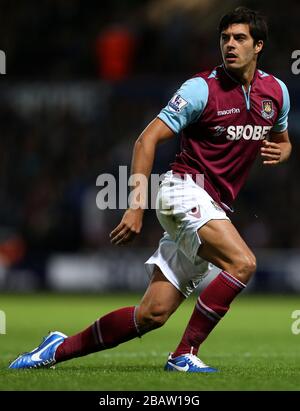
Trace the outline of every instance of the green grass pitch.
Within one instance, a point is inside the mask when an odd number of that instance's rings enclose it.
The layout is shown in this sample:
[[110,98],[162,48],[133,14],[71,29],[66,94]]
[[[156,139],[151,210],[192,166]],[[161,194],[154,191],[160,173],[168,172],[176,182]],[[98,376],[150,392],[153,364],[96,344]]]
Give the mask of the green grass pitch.
[[50,330],[58,330],[70,335],[84,328],[100,316],[119,307],[137,304],[140,298],[136,295],[85,295],[81,296],[38,294],[16,296],[0,295],[0,309],[6,313],[6,334],[0,335],[1,354],[0,361],[0,390],[68,390],[127,391],[134,390],[153,391],[264,390],[300,390],[300,334],[296,335],[291,332],[292,319],[291,315],[294,310],[300,309],[300,300],[296,297],[254,296],[248,295],[240,296],[232,305],[232,309],[208,338],[201,349],[199,356],[204,362],[219,369],[219,373],[205,375],[201,374],[167,373],[162,370],[169,351],[174,350],[192,311],[195,299],[191,298],[182,305],[164,327],[113,349],[97,353],[57,365],[55,369],[25,370],[8,370],[7,365],[18,353],[33,349]]

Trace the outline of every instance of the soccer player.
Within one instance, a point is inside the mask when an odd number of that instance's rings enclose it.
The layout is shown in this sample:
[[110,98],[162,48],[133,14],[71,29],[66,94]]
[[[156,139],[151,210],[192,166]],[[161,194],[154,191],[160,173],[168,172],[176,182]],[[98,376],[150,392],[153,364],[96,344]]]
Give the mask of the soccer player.
[[[94,352],[110,348],[144,334],[163,325],[184,299],[188,297],[204,276],[213,269],[218,274],[200,294],[193,312],[179,345],[169,357],[164,370],[186,372],[215,372],[215,368],[206,365],[197,356],[199,347],[226,313],[235,297],[243,290],[255,271],[256,265],[255,256],[242,239],[227,215],[232,209],[232,205],[245,181],[255,158],[260,155],[265,166],[277,165],[289,159],[291,148],[287,126],[289,98],[286,86],[274,76],[257,69],[257,63],[267,38],[267,25],[260,13],[241,7],[222,17],[219,27],[220,42],[223,64],[209,71],[202,72],[185,82],[171,99],[168,104],[140,135],[135,144],[132,160],[132,175],[142,174],[148,178],[151,172],[157,144],[181,133],[181,150],[164,179],[159,189],[157,203],[157,216],[165,232],[154,255],[146,263],[146,269],[151,275],[151,281],[139,305],[118,309],[102,317],[80,333],[70,337],[58,332],[51,332],[39,347],[29,353],[23,354],[10,364],[10,368],[29,368],[47,366]],[[122,246],[132,240],[141,231],[144,209],[133,203],[125,212],[120,224],[111,232],[111,243]],[[205,182],[198,178],[203,173]]]

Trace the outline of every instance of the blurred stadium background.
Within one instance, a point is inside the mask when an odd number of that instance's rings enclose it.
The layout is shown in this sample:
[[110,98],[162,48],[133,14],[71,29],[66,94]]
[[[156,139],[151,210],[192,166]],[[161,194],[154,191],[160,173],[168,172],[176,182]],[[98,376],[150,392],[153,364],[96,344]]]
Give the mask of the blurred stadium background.
[[[249,288],[250,292],[296,293],[300,291],[300,192],[299,188],[300,134],[300,77],[291,73],[292,51],[300,48],[298,19],[300,14],[300,3],[296,1],[279,2],[202,0],[112,0],[108,2],[88,2],[81,0],[52,0],[17,2],[0,0],[0,49],[6,53],[6,75],[0,75],[0,292],[28,292],[40,290],[101,292],[114,291],[142,291],[147,283],[143,262],[153,252],[162,233],[153,211],[146,211],[143,232],[130,247],[118,249],[110,245],[108,234],[120,220],[123,210],[99,210],[96,206],[96,197],[99,189],[96,185],[97,176],[102,173],[111,173],[117,176],[119,165],[130,165],[133,143],[147,123],[157,114],[180,84],[195,73],[220,63],[217,28],[220,17],[229,9],[242,5],[259,9],[267,15],[270,27],[270,39],[260,64],[261,68],[285,81],[290,91],[291,107],[289,126],[294,148],[292,157],[288,163],[276,168],[266,168],[258,161],[236,204],[236,212],[232,218],[242,235],[258,256],[258,273]],[[160,173],[166,171],[178,148],[178,139],[159,148],[153,172]]]

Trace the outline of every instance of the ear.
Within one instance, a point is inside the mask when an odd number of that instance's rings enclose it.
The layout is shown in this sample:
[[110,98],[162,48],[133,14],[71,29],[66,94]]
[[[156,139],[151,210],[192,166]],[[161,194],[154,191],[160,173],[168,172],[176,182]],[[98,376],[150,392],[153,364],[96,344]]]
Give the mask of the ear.
[[264,44],[263,40],[258,40],[254,47],[255,48],[255,52],[258,54],[262,49],[264,45]]

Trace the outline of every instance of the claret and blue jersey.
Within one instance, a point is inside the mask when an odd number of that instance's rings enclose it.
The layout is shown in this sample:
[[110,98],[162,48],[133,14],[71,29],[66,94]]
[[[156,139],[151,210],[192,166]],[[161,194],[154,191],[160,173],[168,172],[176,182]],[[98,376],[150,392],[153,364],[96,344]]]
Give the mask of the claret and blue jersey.
[[185,82],[158,116],[164,123],[176,133],[181,133],[181,150],[171,167],[173,171],[180,174],[187,173],[195,177],[199,174],[204,174],[204,182],[206,191],[218,202],[231,206],[238,193],[245,182],[251,167],[262,145],[262,140],[268,138],[270,132],[284,132],[287,128],[287,121],[290,104],[287,88],[282,81],[271,75],[257,69],[248,91],[229,74],[222,64],[209,72],[202,72]]

